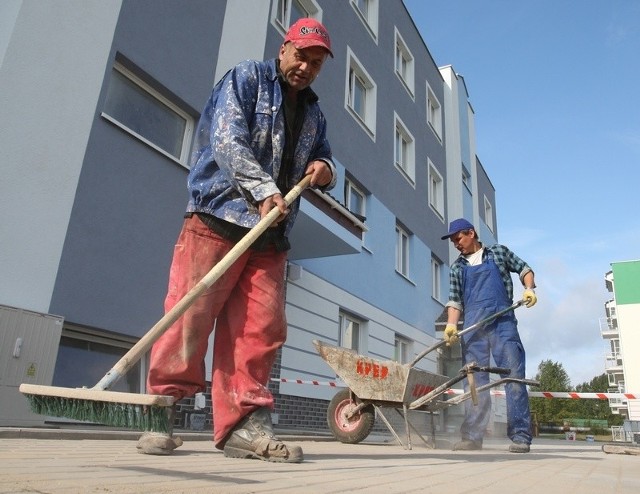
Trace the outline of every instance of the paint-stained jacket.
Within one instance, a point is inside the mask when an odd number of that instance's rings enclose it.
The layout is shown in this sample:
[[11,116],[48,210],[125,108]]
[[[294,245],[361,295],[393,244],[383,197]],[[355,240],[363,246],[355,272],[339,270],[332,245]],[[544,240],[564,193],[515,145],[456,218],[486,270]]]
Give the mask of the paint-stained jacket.
[[[190,198],[187,211],[206,213],[250,229],[260,221],[257,203],[272,195],[281,192],[276,185],[284,150],[285,128],[283,96],[277,73],[276,60],[265,61],[244,61],[228,72],[215,86],[199,121],[196,133],[188,183]],[[296,150],[290,182],[292,186],[301,179],[310,161],[319,159],[329,163],[334,178],[323,190],[332,188],[336,182],[336,171],[331,159],[331,150],[326,137],[326,121],[314,96],[307,107]],[[289,233],[298,211],[299,200],[290,206],[285,233]]]

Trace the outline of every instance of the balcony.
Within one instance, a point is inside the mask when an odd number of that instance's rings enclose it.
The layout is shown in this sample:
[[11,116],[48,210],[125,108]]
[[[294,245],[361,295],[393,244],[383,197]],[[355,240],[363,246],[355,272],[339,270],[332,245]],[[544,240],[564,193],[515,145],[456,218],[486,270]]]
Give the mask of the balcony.
[[607,372],[608,384],[611,387],[617,389],[624,389],[624,373],[620,370],[619,372],[613,367],[610,372]]
[[610,353],[605,356],[605,369],[608,374],[614,373],[618,373],[623,374],[623,361],[621,353]]
[[[628,400],[624,397],[619,398],[609,398],[608,402],[612,413],[617,414],[627,415],[628,405]],[[608,393],[624,393],[624,385],[621,387],[608,389]]]
[[599,326],[601,335],[603,339],[610,339],[619,337],[619,331],[617,325],[617,319],[608,317],[599,318]]
[[614,288],[613,289],[614,285],[613,273],[614,272],[610,271],[605,274],[605,285],[606,289],[610,292],[613,292]]
[[313,189],[308,189],[303,192],[299,212],[289,238],[292,247],[288,255],[289,260],[307,259],[359,253],[362,245],[362,235],[366,231],[366,227],[361,219],[353,214],[329,195]]

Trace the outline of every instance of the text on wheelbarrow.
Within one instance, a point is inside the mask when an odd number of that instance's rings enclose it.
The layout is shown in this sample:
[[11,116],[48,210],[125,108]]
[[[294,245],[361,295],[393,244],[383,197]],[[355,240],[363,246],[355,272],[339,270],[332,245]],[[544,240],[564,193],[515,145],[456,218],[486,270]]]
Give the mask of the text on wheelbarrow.
[[386,379],[389,373],[388,367],[383,365],[379,365],[379,364],[361,360],[356,361],[356,373],[360,375],[368,377],[372,377],[376,379]]

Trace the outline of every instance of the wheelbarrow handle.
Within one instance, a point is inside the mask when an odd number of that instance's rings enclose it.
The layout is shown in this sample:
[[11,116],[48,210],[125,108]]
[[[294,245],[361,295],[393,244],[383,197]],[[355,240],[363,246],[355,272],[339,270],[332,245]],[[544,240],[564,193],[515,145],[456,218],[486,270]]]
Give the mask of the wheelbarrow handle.
[[[485,325],[508,312],[512,311],[526,303],[526,300],[519,300],[508,307],[458,332],[458,336],[461,336],[469,332]],[[442,340],[432,346],[424,350],[414,358],[414,360],[407,366],[413,367],[425,356],[446,344],[446,340]]]
[[510,375],[511,371],[512,370],[508,368],[496,367],[479,367],[477,371],[479,372],[483,372],[497,374],[504,376],[506,375]]
[[503,376],[510,375],[512,369],[500,367],[483,366],[479,366],[476,362],[472,362],[465,365],[459,372],[465,375],[472,374],[478,372],[498,374]]

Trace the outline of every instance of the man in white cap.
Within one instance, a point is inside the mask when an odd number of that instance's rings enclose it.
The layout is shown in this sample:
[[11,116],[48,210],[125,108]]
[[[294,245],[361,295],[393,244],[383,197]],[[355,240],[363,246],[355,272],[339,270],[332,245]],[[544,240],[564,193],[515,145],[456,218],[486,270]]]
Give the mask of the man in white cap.
[[[188,183],[190,197],[183,227],[174,251],[165,310],[169,311],[253,227],[273,208],[278,208],[282,215],[225,273],[210,290],[203,294],[152,348],[147,385],[150,393],[174,396],[177,400],[206,390],[204,358],[208,349],[208,340],[215,323],[212,392],[214,443],[228,457],[257,459],[275,462],[302,462],[304,457],[300,447],[285,444],[274,435],[270,415],[275,400],[267,386],[277,350],[285,343],[287,329],[284,293],[284,274],[289,244],[287,239],[298,210],[299,200],[287,207],[283,197],[306,175],[311,175],[311,185],[329,189],[336,184],[336,172],[326,134],[326,121],[318,105],[318,98],[310,87],[328,57],[332,56],[330,38],[324,26],[313,18],[303,18],[294,23],[287,32],[276,59],[242,62],[229,71],[215,86],[201,116],[196,133]],[[138,448],[144,454],[169,454],[183,442],[169,433],[147,432],[139,439]]]
[[[448,233],[441,239],[449,239],[461,255],[451,265],[449,299],[447,305],[447,323],[444,336],[448,346],[458,341],[458,323],[463,313],[465,326],[470,326],[491,316],[512,305],[513,289],[512,272],[517,273],[524,287],[523,298],[528,308],[536,304],[534,273],[528,265],[504,245],[497,244],[485,247],[480,241],[473,225],[463,217],[450,222]],[[491,355],[497,366],[510,369],[510,377],[524,379],[525,375],[525,352],[518,333],[517,322],[514,313],[510,311],[481,327],[463,335],[461,339],[463,364],[475,362],[480,366],[490,366]],[[507,409],[507,433],[512,442],[508,451],[516,453],[529,453],[532,439],[528,396],[525,384],[509,383],[505,385]],[[453,450],[480,450],[491,410],[489,390],[479,393],[479,402],[477,406],[465,401],[465,418],[461,428],[461,440],[454,445]],[[475,378],[477,387],[489,383],[489,373],[476,373]]]

